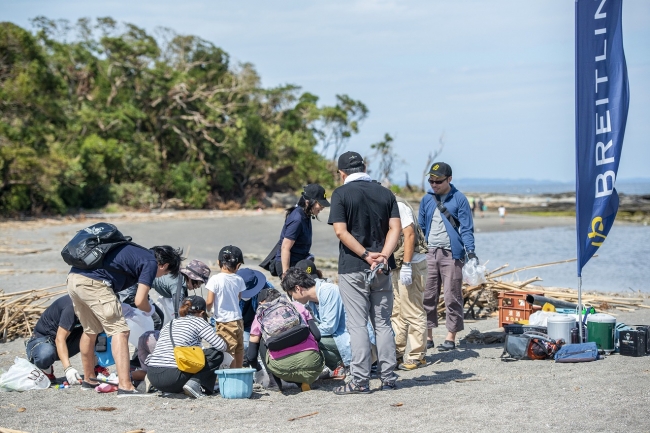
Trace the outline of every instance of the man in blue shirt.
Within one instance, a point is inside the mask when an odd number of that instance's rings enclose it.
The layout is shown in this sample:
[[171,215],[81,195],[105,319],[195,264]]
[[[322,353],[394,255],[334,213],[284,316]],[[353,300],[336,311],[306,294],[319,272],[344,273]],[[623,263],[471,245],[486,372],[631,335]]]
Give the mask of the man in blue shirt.
[[130,379],[128,342],[129,330],[122,312],[121,304],[115,294],[135,284],[139,285],[134,299],[136,307],[150,315],[154,310],[148,299],[149,290],[155,278],[170,273],[174,275],[178,273],[182,259],[180,250],[176,250],[169,246],[156,246],[149,250],[133,244],[125,244],[110,251],[106,256],[100,268],[86,270],[72,267],[67,279],[68,291],[74,305],[74,311],[85,331],[80,340],[80,349],[85,380],[82,384],[82,389],[94,389],[98,384],[94,370],[94,348],[97,334],[103,332],[112,337],[112,353],[115,360],[119,381],[117,397],[142,396],[154,395],[141,393],[134,388]]
[[428,339],[427,348],[433,347],[432,328],[438,327],[438,305],[441,288],[444,285],[444,294],[447,335],[444,342],[437,347],[440,352],[455,349],[455,334],[464,329],[464,316],[462,288],[462,269],[465,259],[476,258],[473,231],[472,213],[467,198],[451,184],[452,168],[444,162],[436,162],[431,167],[429,173],[429,182],[432,189],[422,198],[419,210],[418,221],[427,243],[427,278],[424,297],[424,305],[427,316]]

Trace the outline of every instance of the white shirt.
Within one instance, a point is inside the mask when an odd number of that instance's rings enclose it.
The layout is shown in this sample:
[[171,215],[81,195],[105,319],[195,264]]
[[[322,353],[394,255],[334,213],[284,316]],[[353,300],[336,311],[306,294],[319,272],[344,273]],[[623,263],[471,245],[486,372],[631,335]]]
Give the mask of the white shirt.
[[217,322],[223,323],[230,322],[242,319],[241,311],[239,305],[239,294],[247,289],[243,278],[236,274],[230,274],[222,272],[211,277],[205,287],[215,295],[212,312]]
[[[417,224],[414,220],[414,218],[410,208],[406,204],[397,201],[399,211],[402,229],[407,227],[412,224],[414,225],[414,231],[415,229],[415,224]],[[412,258],[411,263],[420,263],[426,259],[426,255],[418,252],[414,252]],[[417,232],[416,235],[417,238]]]

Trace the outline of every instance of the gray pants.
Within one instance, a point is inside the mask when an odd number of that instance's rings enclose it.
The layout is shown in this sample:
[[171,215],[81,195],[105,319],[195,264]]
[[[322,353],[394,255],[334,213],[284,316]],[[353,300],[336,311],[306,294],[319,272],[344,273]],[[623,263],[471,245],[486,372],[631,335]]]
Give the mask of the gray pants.
[[427,316],[427,327],[430,329],[438,326],[438,307],[441,288],[444,287],[444,295],[446,319],[446,327],[449,332],[455,333],[464,330],[464,300],[462,292],[462,272],[463,262],[453,258],[450,250],[439,248],[429,249],[426,256],[428,270],[424,298],[424,306]]
[[355,272],[346,274],[339,274],[339,286],[346,313],[346,323],[350,337],[352,356],[350,367],[355,384],[363,386],[368,385],[370,378],[372,359],[371,345],[368,332],[367,323],[369,317],[375,331],[378,362],[378,368],[382,382],[397,379],[394,370],[396,365],[395,342],[390,320],[393,306],[393,295],[391,277],[379,272],[370,285],[366,284],[364,278],[365,272]]

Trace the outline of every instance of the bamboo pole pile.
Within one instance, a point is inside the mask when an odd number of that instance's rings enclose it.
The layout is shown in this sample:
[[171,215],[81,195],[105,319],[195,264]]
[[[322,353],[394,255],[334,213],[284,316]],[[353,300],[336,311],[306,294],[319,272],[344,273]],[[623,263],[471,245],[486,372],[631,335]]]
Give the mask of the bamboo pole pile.
[[[497,311],[498,307],[497,298],[499,292],[533,292],[541,293],[545,296],[577,304],[578,296],[577,291],[569,288],[547,287],[532,284],[543,280],[538,277],[533,277],[524,281],[505,281],[503,277],[523,271],[572,262],[577,259],[571,259],[562,261],[546,263],[503,271],[510,265],[506,264],[486,273],[486,282],[475,286],[463,284],[463,294],[467,315],[475,318],[479,315],[485,317]],[[583,304],[592,306],[600,311],[615,308],[622,311],[633,311],[638,308],[648,309],[650,306],[644,304],[644,296],[630,297],[591,293],[583,292],[582,297]],[[437,313],[444,315],[445,309],[444,300],[441,295]]]
[[59,285],[38,289],[9,293],[0,292],[0,340],[3,342],[10,341],[18,338],[31,336],[35,325],[38,320],[47,307],[45,304],[53,298],[68,292],[64,290],[53,291],[51,290],[65,286],[65,284]]

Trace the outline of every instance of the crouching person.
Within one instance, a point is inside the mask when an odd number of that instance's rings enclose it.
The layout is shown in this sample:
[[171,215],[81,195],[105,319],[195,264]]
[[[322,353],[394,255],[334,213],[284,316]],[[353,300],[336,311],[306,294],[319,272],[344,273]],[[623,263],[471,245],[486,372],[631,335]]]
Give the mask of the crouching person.
[[317,342],[320,338],[320,333],[316,324],[309,312],[299,303],[290,301],[281,295],[279,291],[271,288],[264,288],[258,294],[259,307],[251,328],[249,345],[247,352],[247,359],[250,365],[257,368],[258,364],[257,357],[259,353],[269,373],[270,387],[282,389],[282,380],[296,384],[304,391],[310,390],[313,382],[317,380],[325,365],[324,358],[319,349]]
[[80,352],[80,341],[83,331],[78,318],[75,314],[72,300],[69,295],[64,295],[52,303],[45,311],[39,319],[34,329],[33,335],[26,344],[26,354],[28,360],[42,370],[53,383],[56,379],[53,370],[53,363],[60,360],[63,366],[67,381],[71,385],[80,383],[81,378],[77,370],[71,366],[70,358]]
[[[222,365],[224,358],[223,352],[229,350],[226,343],[207,322],[206,305],[205,300],[198,296],[189,296],[183,302],[179,310],[180,319],[174,319],[163,327],[153,353],[145,361],[148,367],[147,374],[148,379],[152,386],[163,392],[176,393],[184,393],[193,398],[199,398],[213,393],[216,380],[215,371]],[[178,366],[174,351],[174,347],[189,347],[196,346],[200,347],[202,339],[208,342],[212,347],[203,350],[205,357],[205,364],[201,370],[195,373],[185,372],[183,366]]]

